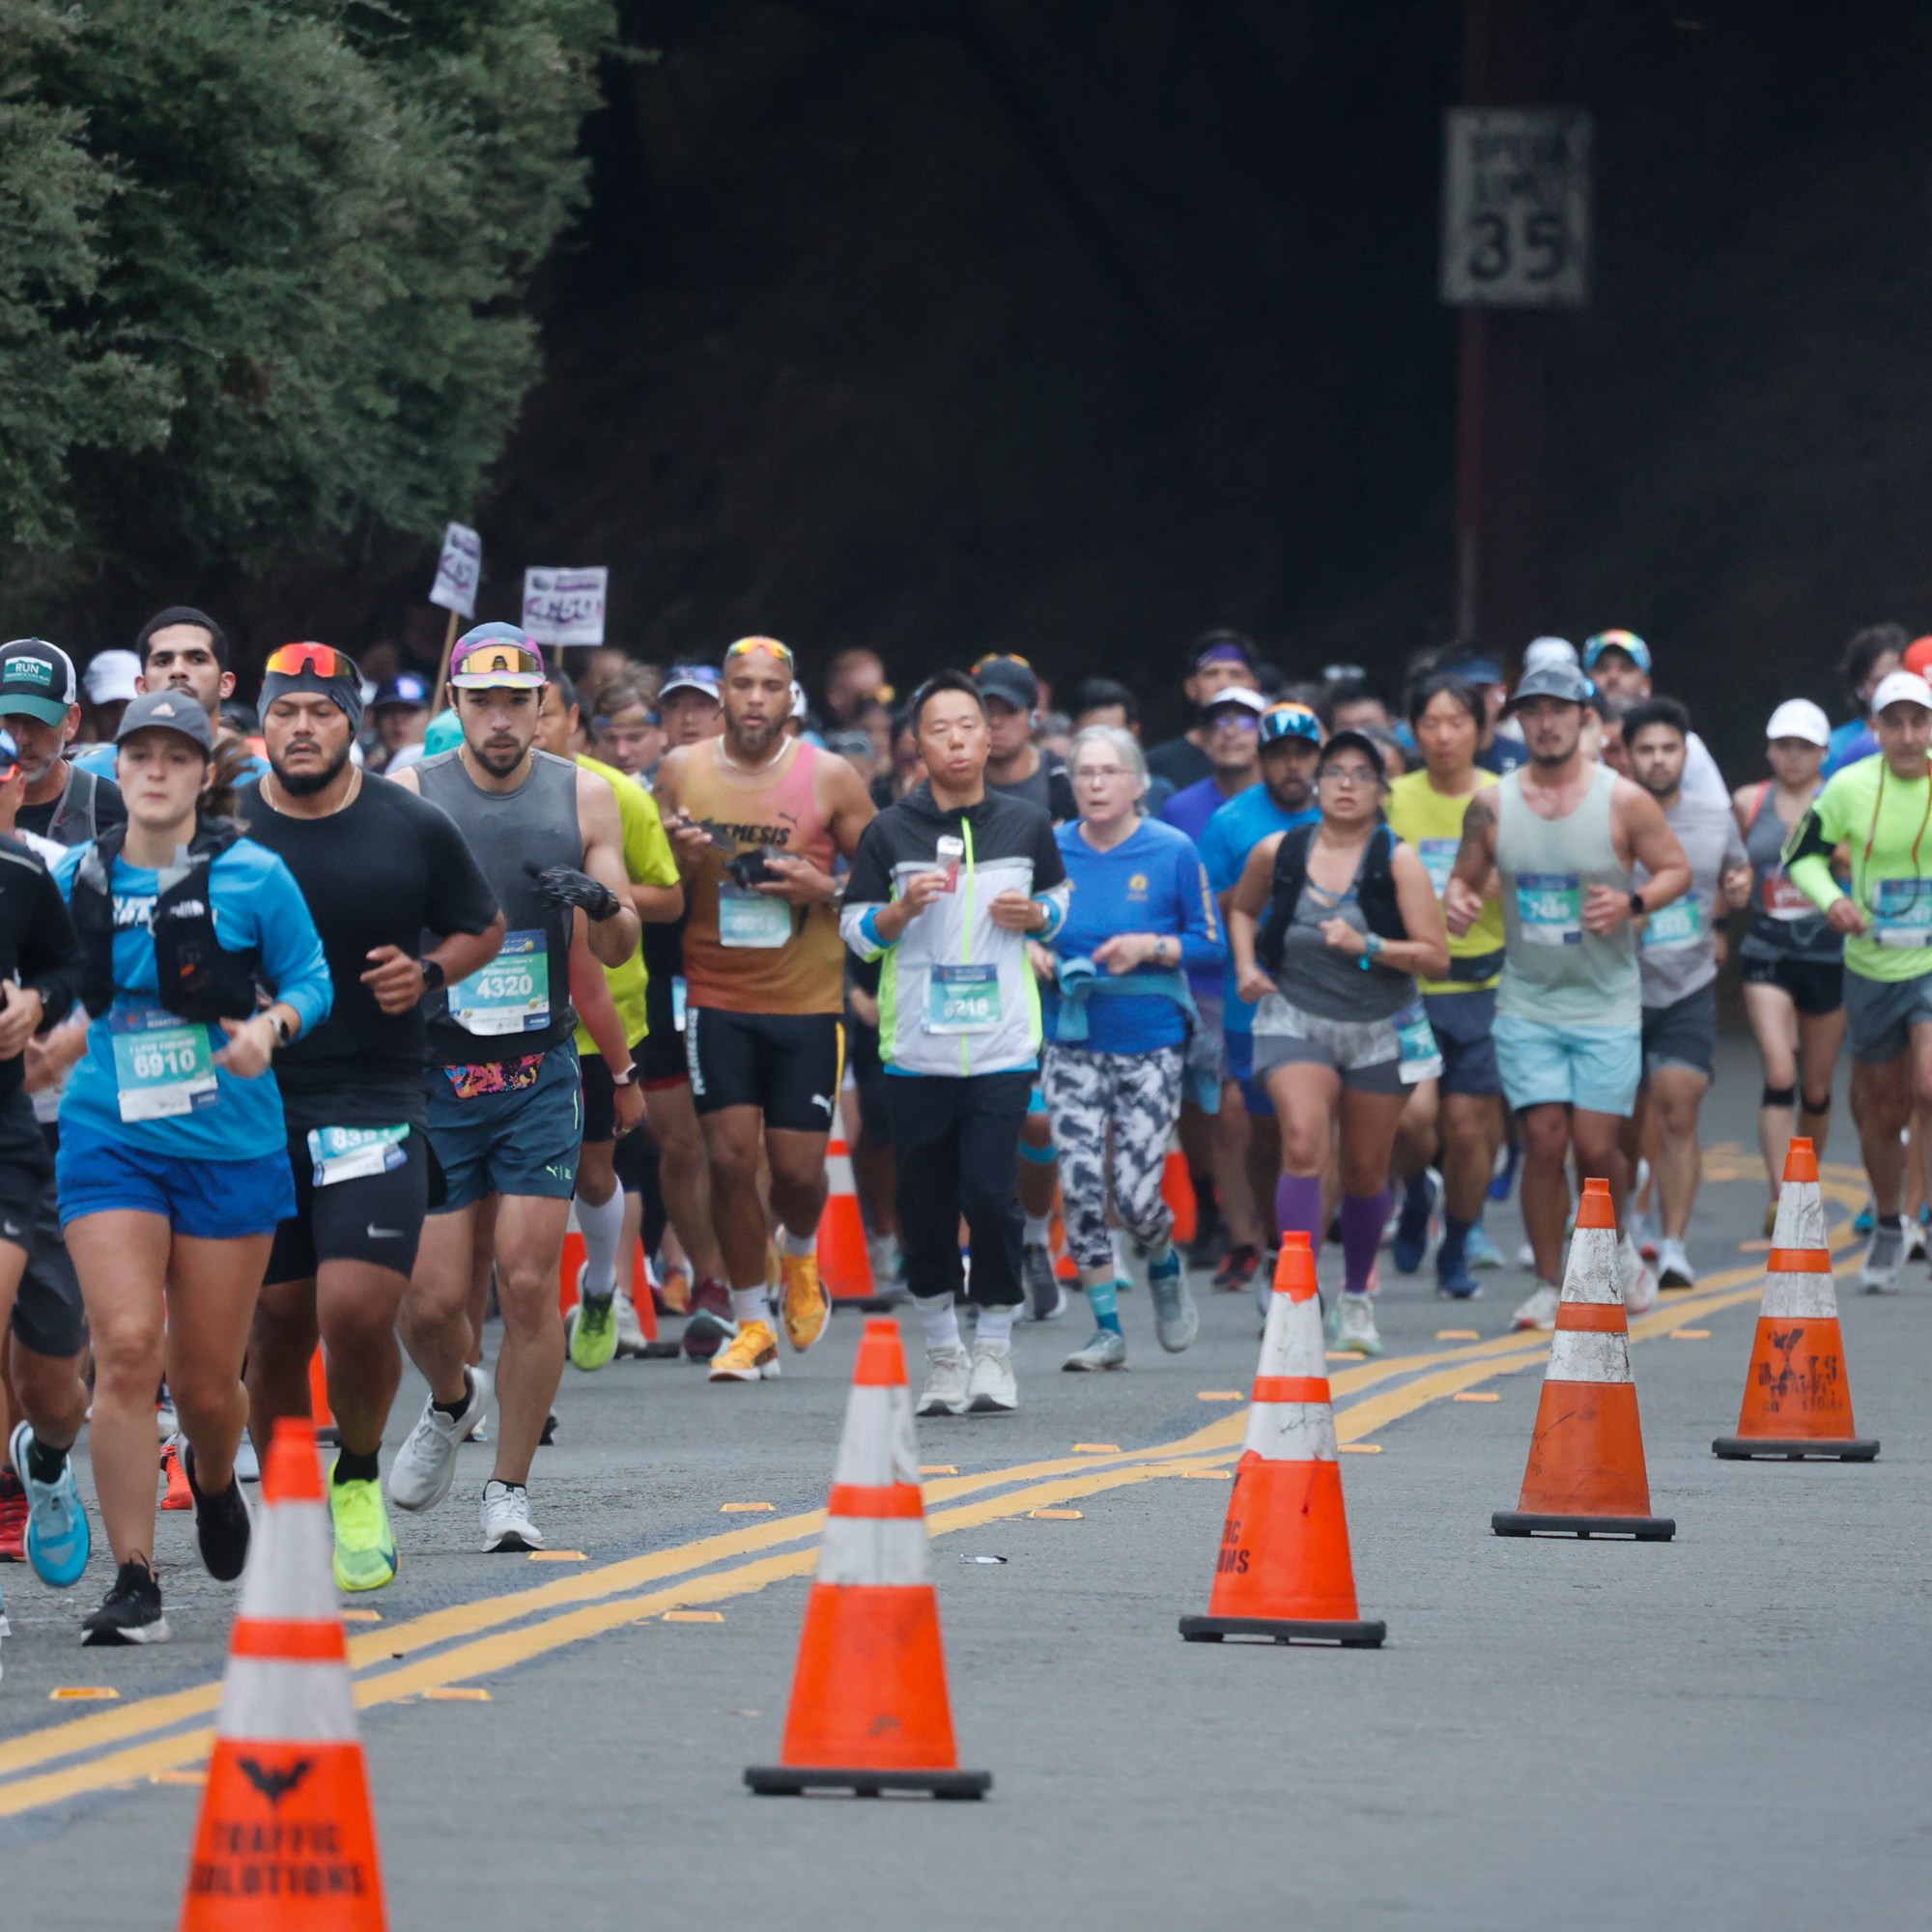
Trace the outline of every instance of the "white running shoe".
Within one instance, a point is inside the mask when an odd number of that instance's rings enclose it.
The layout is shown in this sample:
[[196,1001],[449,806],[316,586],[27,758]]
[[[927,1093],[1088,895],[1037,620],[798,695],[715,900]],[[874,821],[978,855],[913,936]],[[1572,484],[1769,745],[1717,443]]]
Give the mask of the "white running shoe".
[[1631,1236],[1625,1235],[1620,1247],[1620,1261],[1623,1277],[1625,1307],[1630,1314],[1642,1314],[1654,1307],[1659,1297],[1658,1281]]
[[646,1340],[631,1293],[621,1288],[615,1295],[613,1306],[615,1318],[616,1340],[615,1354],[617,1359],[634,1359],[643,1357]]
[[967,1411],[972,1363],[963,1347],[950,1346],[926,1350],[926,1378],[916,1411],[919,1416],[960,1415]]
[[1681,1239],[1666,1237],[1661,1242],[1656,1270],[1661,1288],[1678,1290],[1693,1288],[1696,1280],[1694,1267],[1689,1259],[1685,1244]]
[[1547,1284],[1539,1283],[1535,1290],[1516,1310],[1512,1319],[1513,1329],[1549,1331],[1554,1330],[1560,1300],[1560,1291]]
[[1516,1265],[1522,1268],[1533,1268],[1535,1264],[1535,1252],[1532,1244],[1526,1240],[1520,1245],[1516,1257]]
[[1068,1355],[1063,1365],[1065,1372],[1094,1372],[1126,1368],[1126,1352],[1123,1336],[1118,1331],[1100,1327],[1088,1342]]
[[1927,1230],[1924,1224],[1915,1216],[1904,1221],[1902,1225],[1905,1237],[1904,1260],[1908,1262],[1927,1259]]
[[1866,1293],[1880,1294],[1898,1293],[1898,1277],[1903,1257],[1904,1237],[1902,1226],[1888,1227],[1881,1224],[1873,1227],[1861,1272],[1861,1283]]
[[976,1343],[971,1359],[967,1408],[974,1413],[1002,1413],[1017,1409],[1017,1388],[1012,1367],[1010,1348],[987,1343]]
[[443,1500],[453,1484],[458,1445],[482,1418],[491,1399],[492,1381],[488,1372],[480,1368],[466,1369],[469,1400],[453,1419],[435,1406],[433,1400],[426,1402],[423,1414],[395,1458],[389,1474],[388,1497],[397,1508],[412,1512],[428,1509]]
[[526,1490],[493,1479],[487,1482],[479,1510],[484,1552],[539,1550],[546,1547],[544,1537],[534,1524],[530,1515]]
[[1376,1357],[1384,1351],[1375,1318],[1373,1299],[1369,1294],[1344,1292],[1338,1298],[1331,1327],[1331,1343],[1337,1350]]

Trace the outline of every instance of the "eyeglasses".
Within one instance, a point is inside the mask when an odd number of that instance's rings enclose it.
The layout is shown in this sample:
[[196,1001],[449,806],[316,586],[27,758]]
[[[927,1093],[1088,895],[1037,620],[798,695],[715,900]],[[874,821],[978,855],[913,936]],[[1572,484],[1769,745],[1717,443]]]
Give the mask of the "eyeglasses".
[[764,653],[781,659],[787,667],[794,665],[794,655],[790,648],[779,640],[765,638],[753,637],[740,639],[729,645],[724,654],[725,661],[743,655]]
[[359,681],[359,671],[346,653],[326,644],[310,641],[286,643],[270,654],[265,668],[268,674],[295,676],[308,671],[325,680],[346,679]]
[[1074,775],[1079,782],[1091,784],[1113,782],[1133,776],[1126,769],[1119,766],[1081,767]]
[[1354,786],[1375,786],[1380,781],[1373,769],[1365,765],[1330,765],[1320,774],[1321,781]]
[[1229,710],[1210,712],[1208,722],[1210,729],[1235,728],[1244,732],[1259,732],[1261,719],[1249,710]]

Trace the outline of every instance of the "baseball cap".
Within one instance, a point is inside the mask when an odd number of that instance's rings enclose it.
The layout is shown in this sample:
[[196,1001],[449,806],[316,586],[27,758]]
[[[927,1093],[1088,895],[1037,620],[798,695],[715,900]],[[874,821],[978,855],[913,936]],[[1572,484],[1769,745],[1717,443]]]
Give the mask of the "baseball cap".
[[72,661],[63,649],[36,638],[13,640],[0,648],[0,715],[26,715],[52,725],[62,724],[77,698],[77,684]]
[[973,677],[983,697],[996,697],[1021,710],[1030,712],[1037,708],[1039,697],[1037,679],[1028,662],[1015,654],[996,653],[981,658],[973,668]]
[[475,627],[457,640],[450,662],[450,682],[459,689],[540,689],[547,681],[541,647],[522,628],[499,621]]
[[1629,630],[1611,629],[1595,635],[1585,640],[1581,664],[1585,670],[1592,669],[1605,649],[1619,649],[1630,658],[1639,670],[1648,675],[1653,668],[1651,652],[1645,640]]
[[393,706],[426,709],[430,701],[427,681],[415,672],[402,672],[383,681],[378,688],[369,709],[378,709]]
[[659,690],[660,705],[674,692],[680,690],[695,690],[715,700],[721,700],[721,679],[719,671],[710,666],[698,665],[677,665],[670,668]]
[[1293,700],[1272,703],[1262,714],[1259,732],[1262,747],[1284,741],[1299,741],[1319,746],[1321,741],[1321,726],[1318,715],[1307,705]]
[[1576,648],[1568,639],[1552,636],[1544,636],[1536,639],[1526,647],[1523,658],[1523,668],[1525,675],[1551,664],[1562,664],[1577,668],[1579,662]]
[[1336,755],[1347,750],[1356,750],[1367,759],[1378,780],[1386,780],[1386,759],[1381,749],[1369,734],[1355,729],[1345,729],[1335,733],[1322,747],[1319,767],[1324,770]]
[[185,693],[169,690],[137,696],[128,705],[115,735],[117,745],[140,730],[153,728],[171,730],[193,741],[204,753],[213,755],[213,738],[211,723],[201,705]]
[[791,703],[789,717],[794,720],[806,720],[809,714],[809,705],[806,692],[801,684],[794,678],[791,689]]
[[1923,677],[1908,670],[1895,670],[1882,680],[1873,696],[1871,707],[1874,717],[1894,702],[1909,702],[1932,710],[1932,688]]
[[82,680],[88,700],[96,705],[130,700],[139,694],[136,681],[140,668],[140,661],[133,651],[116,648],[99,651],[87,665]]
[[1831,732],[1829,720],[1821,707],[1809,700],[1799,698],[1781,702],[1773,713],[1766,727],[1767,741],[1782,738],[1798,738],[1821,748],[1829,747]]
[[1505,713],[1511,712],[1530,698],[1542,696],[1580,705],[1586,703],[1595,694],[1595,687],[1573,663],[1550,661],[1525,674],[1505,706]]
[[1242,686],[1229,686],[1215,693],[1201,709],[1204,717],[1210,716],[1214,711],[1230,707],[1238,707],[1258,715],[1267,710],[1267,701],[1258,691]]
[[1502,668],[1496,658],[1483,650],[1462,654],[1449,654],[1437,663],[1435,669],[1438,674],[1452,675],[1477,686],[1499,684],[1505,681]]

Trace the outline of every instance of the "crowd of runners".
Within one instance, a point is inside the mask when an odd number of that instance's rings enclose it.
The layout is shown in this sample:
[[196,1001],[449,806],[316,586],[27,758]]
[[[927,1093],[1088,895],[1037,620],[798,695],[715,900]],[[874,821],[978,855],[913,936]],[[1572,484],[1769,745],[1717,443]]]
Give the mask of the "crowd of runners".
[[[443,1504],[468,1439],[495,1457],[477,1502],[483,1549],[542,1548],[529,1477],[565,1379],[642,1350],[630,1265],[641,1240],[658,1311],[716,1384],[761,1383],[824,1336],[833,1308],[816,1257],[832,1137],[849,1141],[877,1288],[904,1298],[924,1343],[923,1417],[1015,1409],[1014,1323],[1086,1318],[1067,1371],[1125,1366],[1127,1287],[1143,1283],[1158,1348],[1185,1350],[1200,1325],[1196,1293],[1265,1295],[1280,1236],[1303,1231],[1322,1259],[1334,1349],[1378,1354],[1377,1294],[1394,1271],[1464,1302],[1512,1259],[1531,1276],[1513,1324],[1553,1328],[1575,1178],[1609,1177],[1629,1307],[1692,1284],[1699,1109],[1717,1068],[1717,976],[1734,935],[1762,1067],[1761,1140],[1772,1193],[1791,1133],[1828,1139],[1835,1061],[1850,1032],[1852,1111],[1871,1191],[1864,1286],[1890,1293],[1932,1224],[1932,645],[1889,625],[1860,632],[1844,658],[1849,722],[1795,697],[1769,713],[1762,767],[1733,790],[1635,634],[1535,639],[1512,681],[1499,656],[1452,645],[1410,664],[1399,693],[1348,665],[1297,681],[1230,631],[1196,639],[1179,666],[1188,729],[1145,746],[1140,693],[1096,676],[1057,696],[1026,659],[999,652],[898,693],[870,650],[842,651],[813,679],[775,639],[662,670],[600,650],[570,673],[517,627],[483,623],[454,642],[443,684],[405,671],[373,685],[342,649],[306,641],[270,653],[252,707],[237,704],[228,640],[206,612],[174,607],[84,668],[40,639],[0,648],[0,1325],[5,1347],[0,1554],[72,1587],[103,1535],[114,1576],[83,1640],[145,1644],[168,1635],[153,1550],[162,1471],[213,1577],[239,1577],[251,1534],[245,1484],[277,1416],[307,1411],[318,1343],[338,1440],[329,1491],[338,1585],[376,1590],[397,1574],[390,1514]],[[420,1417],[382,1466],[406,1351],[428,1387]],[[1527,1245],[1506,1257],[1483,1218],[1517,1186]],[[1166,1179],[1178,1150],[1199,1209],[1181,1249]],[[566,1321],[558,1273],[573,1220],[584,1252]],[[71,1454],[86,1429],[94,1505],[83,1500]]]

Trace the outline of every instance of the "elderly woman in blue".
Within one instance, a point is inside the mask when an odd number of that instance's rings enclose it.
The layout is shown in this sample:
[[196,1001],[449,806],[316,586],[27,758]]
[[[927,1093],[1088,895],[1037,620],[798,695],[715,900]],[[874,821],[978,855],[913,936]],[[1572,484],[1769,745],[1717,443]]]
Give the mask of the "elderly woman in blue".
[[1185,972],[1218,969],[1226,958],[1213,900],[1198,851],[1185,833],[1141,814],[1150,776],[1137,741],[1125,729],[1094,725],[1074,738],[1070,763],[1079,817],[1056,829],[1071,890],[1068,912],[1048,954],[1036,948],[1036,965],[1054,979],[1041,1084],[1059,1152],[1068,1243],[1096,1321],[1095,1335],[1063,1364],[1070,1372],[1118,1369],[1126,1361],[1107,1223],[1109,1194],[1119,1220],[1147,1251],[1149,1282],[1160,1346],[1176,1353],[1188,1346],[1199,1326],[1161,1188],[1168,1148],[1179,1112],[1186,1043],[1196,1013]]
[[250,1321],[276,1223],[296,1208],[279,1093],[270,1068],[275,1048],[327,1019],[332,997],[322,943],[301,894],[282,862],[213,812],[221,794],[209,784],[214,749],[206,714],[192,697],[166,689],[132,700],[117,734],[117,771],[129,824],[65,855],[56,869],[85,952],[85,1046],[71,1028],[64,1057],[78,1056],[62,1099],[56,1170],[61,1217],[88,1314],[96,1365],[91,1461],[118,1577],[100,1608],[85,1620],[86,1643],[157,1642],[168,1635],[152,1561],[156,1505],[154,1395],[165,1373],[186,1441],[182,1460],[194,1496],[196,1548],[208,1571],[222,1581],[242,1574],[250,1521],[233,1467],[248,1406],[241,1377]]

